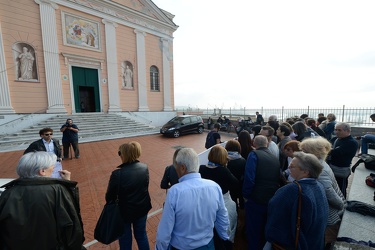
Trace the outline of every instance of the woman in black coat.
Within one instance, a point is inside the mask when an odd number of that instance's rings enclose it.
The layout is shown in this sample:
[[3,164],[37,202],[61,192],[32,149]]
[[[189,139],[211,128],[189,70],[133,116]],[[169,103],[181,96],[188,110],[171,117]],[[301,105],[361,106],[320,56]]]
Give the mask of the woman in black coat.
[[106,197],[106,201],[116,200],[118,194],[120,208],[124,221],[124,234],[119,239],[120,250],[132,250],[132,231],[131,227],[133,227],[134,234],[139,250],[146,250],[150,249],[148,239],[146,232],[146,225],[147,215],[151,207],[151,202],[148,190],[149,182],[149,173],[147,165],[138,161],[141,154],[141,145],[137,142],[133,141],[122,144],[119,148],[118,155],[121,157],[122,163],[117,170],[113,171],[109,181]]
[[232,199],[236,204],[238,209],[238,207],[242,209],[244,208],[244,200],[242,194],[242,189],[244,178],[245,169],[246,161],[241,155],[240,153],[241,151],[241,147],[240,143],[236,140],[229,140],[226,144],[225,148],[228,152],[228,157],[229,161],[228,162],[227,167],[232,174],[236,177],[239,183],[238,189],[232,190],[230,194]]

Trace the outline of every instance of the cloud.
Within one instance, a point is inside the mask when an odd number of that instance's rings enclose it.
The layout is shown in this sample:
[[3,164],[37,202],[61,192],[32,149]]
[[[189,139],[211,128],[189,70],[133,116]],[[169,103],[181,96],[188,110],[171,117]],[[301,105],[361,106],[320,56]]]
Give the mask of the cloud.
[[175,105],[206,108],[223,106],[227,108],[236,105],[250,108],[290,106],[291,108],[302,106],[372,106],[374,84],[375,34],[374,30],[375,18],[373,14],[375,7],[375,1],[316,1],[312,2],[300,1],[257,1],[235,0],[230,2],[219,0],[192,1],[178,0],[154,0],[158,6],[176,15],[174,22],[181,27],[174,33],[174,61]]

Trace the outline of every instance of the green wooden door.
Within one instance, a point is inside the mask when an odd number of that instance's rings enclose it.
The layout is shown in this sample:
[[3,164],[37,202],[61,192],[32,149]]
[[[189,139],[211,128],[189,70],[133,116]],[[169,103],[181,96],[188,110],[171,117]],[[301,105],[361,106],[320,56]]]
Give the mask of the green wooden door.
[[93,69],[77,67],[72,67],[73,83],[75,107],[77,113],[84,112],[100,112],[99,84],[98,79],[98,73],[97,69]]

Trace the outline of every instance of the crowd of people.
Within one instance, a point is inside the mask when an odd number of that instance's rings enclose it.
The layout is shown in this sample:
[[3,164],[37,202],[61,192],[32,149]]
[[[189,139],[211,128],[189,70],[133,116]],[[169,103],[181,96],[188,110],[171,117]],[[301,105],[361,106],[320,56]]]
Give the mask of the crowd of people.
[[[227,141],[225,147],[220,145],[220,137],[213,137],[215,142],[209,149],[207,165],[200,165],[197,153],[191,148],[178,148],[173,155],[172,164],[166,168],[160,184],[160,188],[168,190],[157,232],[155,249],[233,249],[238,221],[238,213],[245,212],[245,233],[247,240],[247,249],[325,249],[329,233],[336,236],[346,204],[346,193],[351,162],[358,149],[358,142],[352,137],[350,125],[344,122],[336,122],[334,114],[329,114],[326,120],[310,118],[306,115],[279,122],[276,116],[270,116],[267,123],[255,125],[252,133],[244,129],[237,138]],[[21,158],[16,169],[19,178],[5,185],[6,189],[0,197],[0,249],[83,249],[84,235],[79,203],[77,182],[71,181],[71,172],[59,169],[54,177],[56,163],[68,157],[61,150],[58,142],[52,139],[52,128],[40,129],[41,140],[32,143]],[[129,141],[119,146],[118,155],[122,163],[111,174],[105,197],[106,203],[117,199],[124,224],[124,232],[118,240],[121,249],[132,249],[133,234],[140,250],[150,249],[146,228],[147,215],[151,208],[151,199],[149,193],[149,171],[147,165],[139,161],[142,152],[141,145],[135,141]],[[78,129],[69,120],[62,126],[61,132],[68,130],[78,133]],[[76,140],[75,155],[79,157],[78,142]],[[362,145],[362,153],[367,153],[367,147]],[[372,136],[365,135],[362,143]],[[42,234],[45,240],[37,240]],[[370,117],[375,122],[375,113]],[[212,132],[218,133],[217,126]],[[75,144],[74,137],[69,143]]]
[[[357,140],[351,135],[351,128],[349,124],[344,122],[336,122],[335,114],[328,114],[326,118],[322,113],[316,119],[303,114],[299,117],[291,117],[280,123],[275,115],[270,116],[267,122],[263,122],[263,118],[258,112],[257,117],[257,124],[249,131],[245,130],[241,131],[236,139],[227,141],[225,147],[218,144],[221,143],[218,129],[214,128],[210,133],[218,134],[213,146],[211,144],[208,164],[199,167],[194,173],[200,173],[201,178],[214,181],[222,190],[223,200],[228,213],[227,238],[223,237],[220,239],[235,244],[233,236],[239,213],[245,211],[245,232],[248,249],[324,249],[331,239],[335,239],[346,204],[347,189],[351,163],[357,152],[359,147]],[[176,240],[172,229],[168,244],[159,245],[157,240],[157,249],[168,249],[164,246],[171,245],[173,249],[194,249],[194,247],[182,244],[178,237],[188,237],[180,231]],[[226,243],[226,248],[219,246],[222,242],[214,240],[215,249],[232,249]],[[209,248],[210,240],[201,241],[200,245]],[[370,143],[365,140],[373,135],[366,134],[361,142]],[[198,235],[193,236],[190,231],[189,237],[199,239]],[[362,152],[367,153],[367,148],[362,145]],[[160,223],[159,230],[163,230],[164,224]],[[375,120],[375,114],[369,118]],[[195,218],[192,212],[189,218]],[[175,205],[171,208],[179,210]],[[215,240],[216,234],[211,234]],[[165,186],[170,187],[176,183]],[[230,196],[232,201],[227,201]]]

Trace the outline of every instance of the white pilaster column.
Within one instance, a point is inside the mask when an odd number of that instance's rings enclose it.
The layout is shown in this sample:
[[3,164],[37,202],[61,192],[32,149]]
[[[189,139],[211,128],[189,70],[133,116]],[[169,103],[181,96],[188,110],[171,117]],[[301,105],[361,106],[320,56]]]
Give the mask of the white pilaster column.
[[4,114],[15,113],[15,112],[11,105],[10,93],[9,89],[7,73],[8,71],[6,68],[6,63],[4,50],[4,46],[2,37],[1,22],[0,24],[0,114]]
[[44,58],[47,92],[48,102],[48,106],[47,113],[66,113],[62,92],[62,86],[60,69],[59,54],[58,44],[57,37],[57,31],[55,9],[58,9],[58,5],[50,0],[33,0],[39,5],[40,9],[41,26]]
[[109,107],[108,112],[121,112],[119,95],[118,70],[117,50],[116,41],[116,27],[118,27],[118,24],[108,20],[104,19],[103,18],[102,22],[105,26],[106,53],[107,59],[107,67],[108,85],[109,103]]
[[138,86],[139,104],[138,111],[149,111],[147,99],[147,85],[148,87],[146,75],[147,73],[146,65],[145,38],[146,34],[144,31],[138,30],[137,29],[133,31],[136,33],[136,42],[137,58]]
[[170,68],[170,59],[169,40],[167,39],[161,38],[163,51],[162,50],[163,60],[163,80],[164,100],[164,111],[172,111],[171,102],[171,89]]

